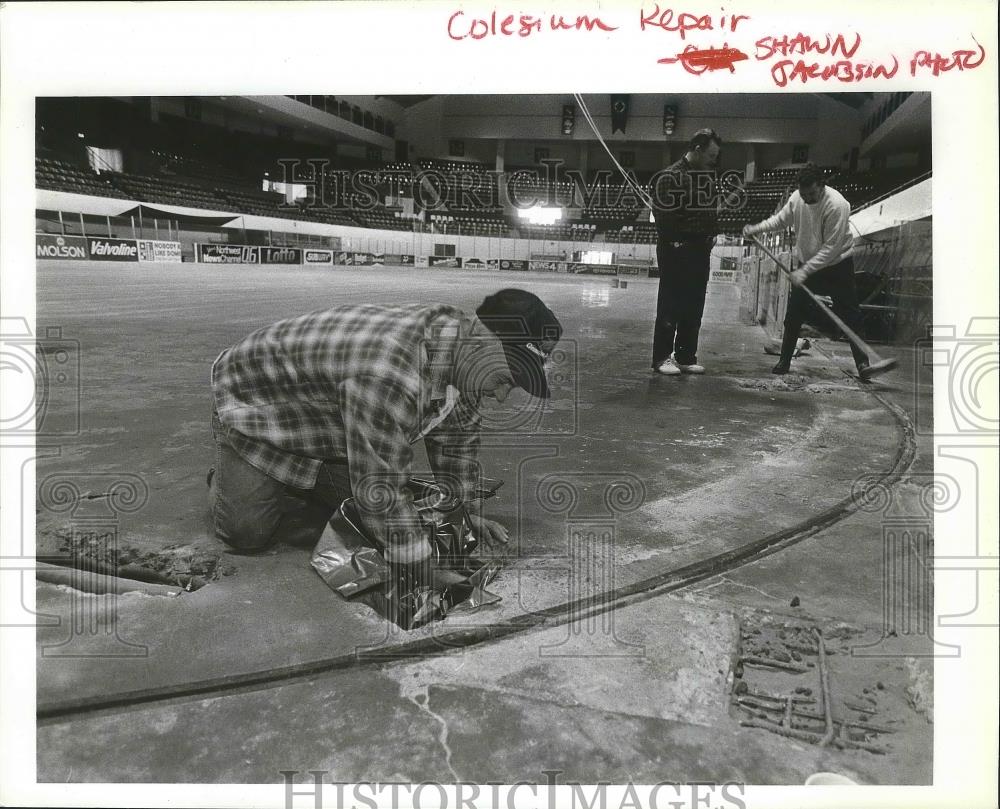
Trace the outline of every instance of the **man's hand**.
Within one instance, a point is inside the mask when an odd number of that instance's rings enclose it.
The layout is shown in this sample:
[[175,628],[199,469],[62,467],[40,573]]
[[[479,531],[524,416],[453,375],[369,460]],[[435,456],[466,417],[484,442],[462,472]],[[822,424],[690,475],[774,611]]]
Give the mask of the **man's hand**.
[[789,277],[793,286],[798,287],[802,287],[807,279],[806,273],[800,268],[792,272]]
[[756,226],[748,223],[743,227],[742,234],[744,238],[751,238],[756,232]]
[[509,543],[509,531],[500,523],[470,512],[467,515],[474,534],[486,548],[493,550],[505,546]]

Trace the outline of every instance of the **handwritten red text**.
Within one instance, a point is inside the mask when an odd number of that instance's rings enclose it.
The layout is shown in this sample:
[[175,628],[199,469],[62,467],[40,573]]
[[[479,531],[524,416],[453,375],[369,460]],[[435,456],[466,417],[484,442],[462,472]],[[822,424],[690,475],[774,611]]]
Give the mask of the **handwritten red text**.
[[894,55],[892,67],[883,64],[863,63],[856,63],[849,60],[843,60],[827,65],[815,63],[808,64],[800,60],[782,60],[775,63],[771,71],[772,77],[777,87],[784,87],[797,79],[803,84],[812,79],[827,81],[834,80],[844,83],[881,78],[890,79],[895,76],[899,65],[898,61]]
[[910,63],[911,76],[916,76],[919,69],[928,69],[934,77],[954,69],[961,71],[978,67],[985,61],[985,48],[973,37],[978,50],[956,50],[948,55],[921,50],[917,51]]
[[828,54],[835,56],[839,53],[844,59],[851,59],[862,43],[860,34],[854,34],[853,44],[848,45],[846,36],[838,33],[835,38],[826,33],[825,39],[815,39],[800,32],[790,38],[787,34],[780,37],[769,36],[756,40],[756,60],[767,60],[778,54],[785,57],[792,55],[805,55],[811,53]]
[[716,30],[732,32],[736,32],[738,24],[751,18],[745,15],[725,15],[715,18],[710,15],[700,15],[687,12],[675,12],[671,7],[661,11],[658,3],[650,13],[640,8],[640,30],[644,31],[648,28],[659,29],[668,32],[678,33],[683,41],[688,31],[712,31]]
[[493,11],[488,18],[469,17],[462,11],[456,11],[449,18],[447,28],[448,36],[453,40],[462,40],[468,38],[475,40],[481,40],[489,36],[527,37],[546,29],[554,31],[567,30],[581,30],[592,31],[596,29],[606,32],[616,31],[617,27],[606,23],[598,16],[579,15],[575,19],[567,20],[561,15],[551,15],[547,18],[524,14],[515,14],[500,15],[497,11]]
[[679,62],[687,72],[696,75],[700,75],[707,71],[729,68],[730,72],[735,72],[735,62],[748,60],[748,56],[738,49],[728,47],[728,43],[724,43],[722,48],[697,49],[695,45],[689,45],[675,57],[660,58],[657,63],[664,64],[671,64]]

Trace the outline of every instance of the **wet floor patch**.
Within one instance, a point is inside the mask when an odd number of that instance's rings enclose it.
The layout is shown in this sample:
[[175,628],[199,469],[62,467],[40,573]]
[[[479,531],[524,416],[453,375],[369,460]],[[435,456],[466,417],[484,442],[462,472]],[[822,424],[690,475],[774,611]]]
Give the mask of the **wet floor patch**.
[[119,541],[109,542],[106,536],[89,532],[59,531],[58,555],[42,557],[46,561],[68,567],[158,584],[174,585],[192,591],[234,573],[237,569],[217,554],[207,552],[191,544],[176,544],[157,549],[143,548]]
[[809,376],[794,374],[757,378],[738,378],[734,380],[739,388],[772,392],[803,392],[811,394],[830,394],[842,392],[861,392],[869,389],[866,385],[852,378],[845,377],[843,381],[818,381]]

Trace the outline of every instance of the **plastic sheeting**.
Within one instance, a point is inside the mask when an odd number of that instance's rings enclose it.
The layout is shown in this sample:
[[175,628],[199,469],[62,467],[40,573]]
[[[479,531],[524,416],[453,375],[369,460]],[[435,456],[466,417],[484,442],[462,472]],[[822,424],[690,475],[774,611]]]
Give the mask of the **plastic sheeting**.
[[[473,532],[464,507],[445,511],[439,510],[441,493],[433,483],[418,479],[411,482],[417,507],[432,545],[432,586],[414,587],[384,557],[377,542],[369,536],[352,499],[345,501],[330,522],[331,531],[326,531],[313,551],[311,564],[324,581],[343,598],[361,600],[387,619],[406,629],[414,629],[458,611],[468,612],[499,602],[500,598],[485,589],[502,567],[503,559],[479,556],[480,542]],[[478,492],[480,498],[492,497],[503,482],[484,480]]]

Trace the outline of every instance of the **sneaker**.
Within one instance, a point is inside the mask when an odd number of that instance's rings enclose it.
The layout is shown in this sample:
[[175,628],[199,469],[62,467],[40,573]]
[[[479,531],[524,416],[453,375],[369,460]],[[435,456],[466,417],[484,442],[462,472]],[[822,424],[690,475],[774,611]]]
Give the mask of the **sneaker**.
[[861,382],[871,382],[870,365],[867,361],[857,365],[858,378]]
[[783,375],[789,373],[790,369],[790,362],[779,361],[772,369],[772,374],[779,375]]
[[683,373],[699,375],[705,373],[705,368],[701,365],[696,363],[688,364],[682,364],[678,363],[677,366]]
[[675,363],[672,357],[669,357],[658,366],[654,367],[654,371],[660,374],[667,375],[678,375],[681,373],[681,369]]

